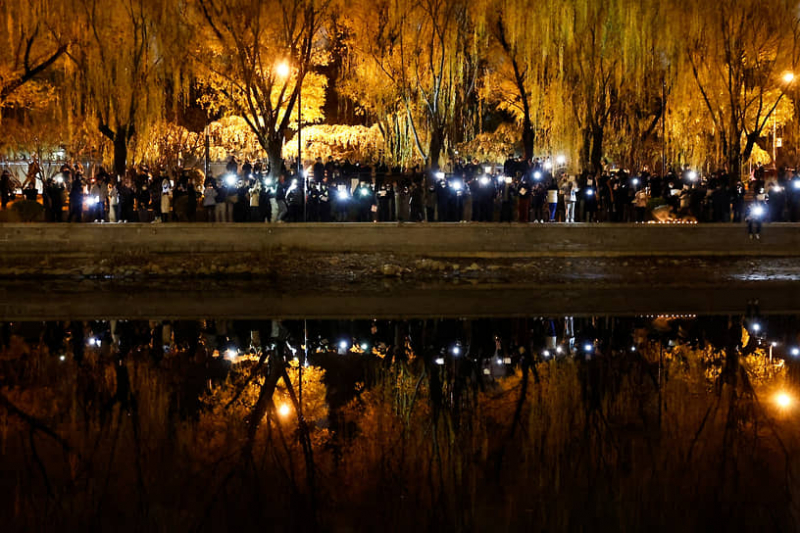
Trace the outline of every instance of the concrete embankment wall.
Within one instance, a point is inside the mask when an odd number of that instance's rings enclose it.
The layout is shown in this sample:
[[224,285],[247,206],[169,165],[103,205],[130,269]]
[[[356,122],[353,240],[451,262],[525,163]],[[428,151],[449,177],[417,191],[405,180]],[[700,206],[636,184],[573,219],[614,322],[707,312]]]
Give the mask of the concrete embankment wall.
[[311,254],[393,254],[403,256],[481,258],[550,257],[695,256],[700,257],[741,256],[800,256],[800,224],[765,224],[761,241],[750,241],[744,225],[722,224],[692,225],[563,224],[539,225],[478,224],[169,224],[0,224],[0,261],[7,262],[21,256],[56,259],[60,256],[94,256],[98,258],[123,255],[153,256],[166,255],[245,254],[265,257],[296,251]]

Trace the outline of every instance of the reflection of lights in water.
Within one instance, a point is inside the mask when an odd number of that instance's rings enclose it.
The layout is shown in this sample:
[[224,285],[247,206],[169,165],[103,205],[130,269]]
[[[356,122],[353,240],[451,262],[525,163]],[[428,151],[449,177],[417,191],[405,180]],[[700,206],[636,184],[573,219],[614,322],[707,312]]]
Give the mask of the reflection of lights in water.
[[435,359],[435,364],[440,365],[444,365],[444,358],[440,358],[442,357]]
[[283,404],[279,406],[278,411],[279,416],[284,417],[288,416],[290,414],[291,410],[290,406],[287,404]]
[[785,392],[781,392],[775,395],[775,401],[778,406],[783,409],[789,408],[793,403],[792,397]]

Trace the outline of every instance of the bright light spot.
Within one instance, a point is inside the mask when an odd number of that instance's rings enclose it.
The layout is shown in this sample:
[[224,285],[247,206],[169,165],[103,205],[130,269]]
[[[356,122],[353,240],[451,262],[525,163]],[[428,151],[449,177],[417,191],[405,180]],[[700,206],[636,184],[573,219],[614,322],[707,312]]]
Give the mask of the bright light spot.
[[771,341],[771,346],[773,347],[777,347],[778,345],[778,343],[773,341],[772,343]]
[[792,72],[788,72],[783,75],[783,81],[788,84],[793,82],[795,78],[795,74]]
[[361,195],[364,196],[368,196],[369,194],[369,190],[366,188],[362,188],[361,191]]
[[800,179],[798,179],[793,181],[793,188],[797,190],[800,190]]
[[561,166],[562,164],[563,166],[566,162],[566,157],[563,155],[559,155],[556,159],[557,164]]
[[800,356],[800,348],[794,347],[796,348],[792,348],[791,353],[791,355],[796,357],[799,356]]
[[594,193],[593,189],[589,188],[588,190],[587,188],[586,194],[589,196],[593,196],[594,194]]
[[763,216],[764,212],[764,208],[762,206],[758,205],[753,208],[753,212],[754,216],[759,217]]
[[276,66],[275,71],[278,76],[282,78],[288,78],[291,72],[291,68],[287,61],[283,61]]
[[496,360],[496,364],[498,365],[502,365],[503,363],[503,362],[502,358],[499,358],[499,356]]
[[759,332],[761,329],[761,327],[759,323],[754,323],[751,325],[751,329],[755,332]]
[[271,186],[273,181],[272,178],[266,178],[264,181],[264,185],[267,186]]
[[451,184],[451,186],[454,190],[459,191],[462,189],[463,185],[461,181],[453,181]]
[[783,409],[789,408],[793,404],[793,400],[786,392],[780,392],[775,397],[775,401],[778,406]]
[[436,172],[435,177],[440,180],[444,180],[445,178],[445,173],[440,171],[441,172]]
[[345,350],[348,348],[348,344],[347,341],[343,340],[339,342],[339,347],[341,350]]
[[698,177],[698,175],[696,171],[690,171],[688,174],[688,179],[691,181],[696,181]]
[[485,165],[484,170],[486,174],[491,174],[492,170],[492,167],[490,166],[486,166]]
[[362,343],[360,347],[361,347],[362,351],[367,351],[369,347],[367,343]]
[[484,176],[479,179],[480,185],[484,186],[489,185],[490,181],[490,179],[486,176]]
[[290,406],[287,404],[281,404],[278,408],[278,415],[282,417],[286,417],[290,414],[291,410]]
[[542,175],[541,172],[538,171],[534,173],[534,179],[538,180],[541,179]]
[[238,353],[238,351],[234,349],[227,349],[225,353],[225,358],[232,361],[237,357]]
[[66,356],[65,355],[61,355],[60,357],[59,355],[59,360],[63,362],[64,361],[66,360]]
[[587,343],[587,344],[584,345],[584,351],[589,352],[590,352],[593,350],[593,346],[592,345]]
[[341,190],[339,191],[338,191],[337,195],[340,200],[347,200],[349,197],[349,195],[347,191],[345,190]]
[[553,167],[552,162],[548,160],[544,164],[544,168],[549,170],[550,169]]
[[634,346],[631,347],[631,352],[636,352],[636,347]]
[[639,184],[639,180],[638,178],[634,178],[632,181],[632,182],[634,186],[638,186]]
[[545,357],[549,357],[550,355],[550,354],[549,350],[544,350],[542,354]]
[[455,355],[459,355],[461,350],[459,346],[454,346],[452,349],[452,353]]
[[232,186],[235,185],[237,177],[233,174],[228,174],[225,178],[225,182],[228,186]]
[[563,353],[563,350],[561,346],[558,346],[556,349],[556,353],[560,354]]
[[444,359],[440,357],[440,358],[435,359],[435,364],[440,365],[444,365]]

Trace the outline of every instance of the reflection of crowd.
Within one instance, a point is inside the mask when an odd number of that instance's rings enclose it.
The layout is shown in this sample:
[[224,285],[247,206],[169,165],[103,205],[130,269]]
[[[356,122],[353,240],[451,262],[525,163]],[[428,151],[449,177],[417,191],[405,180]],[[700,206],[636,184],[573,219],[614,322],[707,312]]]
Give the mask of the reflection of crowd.
[[7,170],[1,175],[0,188],[4,209],[18,188],[27,199],[37,199],[36,176],[42,180],[42,198],[46,221],[167,222],[177,221],[244,222],[425,222],[639,222],[679,218],[705,222],[749,222],[756,234],[762,221],[800,221],[800,178],[782,174],[767,184],[762,168],[756,170],[747,187],[741,181],[732,186],[728,175],[720,173],[702,177],[687,168],[661,177],[644,171],[634,175],[622,170],[594,175],[587,172],[571,177],[547,159],[525,161],[510,156],[503,165],[474,161],[454,160],[446,172],[393,168],[381,161],[376,166],[319,158],[307,169],[299,172],[293,163],[272,174],[267,163],[230,160],[223,175],[207,178],[195,170],[138,167],[117,180],[101,167],[88,178],[80,166],[64,165],[56,175],[42,179],[38,164],[32,164],[24,184],[20,185]]

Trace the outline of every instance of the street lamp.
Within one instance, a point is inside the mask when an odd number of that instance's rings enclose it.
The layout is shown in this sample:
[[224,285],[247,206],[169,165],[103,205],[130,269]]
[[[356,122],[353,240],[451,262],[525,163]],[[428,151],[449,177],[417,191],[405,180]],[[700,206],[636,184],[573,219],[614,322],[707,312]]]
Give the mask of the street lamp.
[[783,76],[783,81],[787,84],[789,84],[793,82],[795,78],[795,74],[792,72],[786,72]]
[[[307,222],[307,194],[308,190],[307,181],[302,165],[302,143],[301,139],[302,117],[302,79],[298,72],[297,87],[297,91],[298,97],[297,101],[298,115],[298,132],[297,130],[298,142],[297,173],[302,178],[304,186],[303,193],[303,202],[304,222]],[[287,61],[283,61],[276,66],[275,71],[280,78],[287,80],[291,73],[291,67]]]

